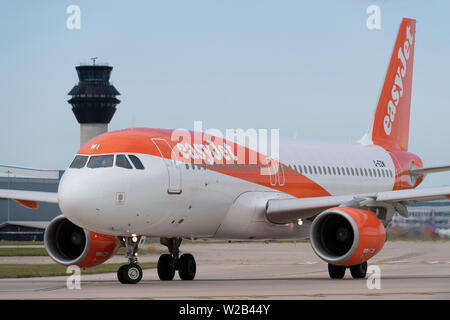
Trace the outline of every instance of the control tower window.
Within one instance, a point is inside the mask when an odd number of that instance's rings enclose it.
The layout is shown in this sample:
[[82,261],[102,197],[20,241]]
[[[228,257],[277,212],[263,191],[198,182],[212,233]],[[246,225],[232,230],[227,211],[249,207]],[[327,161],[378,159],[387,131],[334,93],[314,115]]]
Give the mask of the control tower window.
[[132,167],[130,163],[124,154],[120,154],[116,156],[116,166],[128,169],[132,169]]
[[113,165],[114,155],[101,155],[97,156],[91,156],[91,158],[89,160],[87,167],[90,168],[110,167],[114,166]]
[[136,169],[144,169],[144,167],[142,163],[137,156],[133,155],[128,155],[130,159],[133,163]]
[[79,77],[80,81],[104,81],[102,82],[108,81],[110,76],[111,70],[108,68],[99,67],[95,68],[90,67],[86,67],[84,68],[79,68],[79,70],[77,70]]
[[85,166],[87,161],[89,157],[87,156],[77,155],[74,159],[70,165],[70,168],[78,168],[76,169],[82,168]]

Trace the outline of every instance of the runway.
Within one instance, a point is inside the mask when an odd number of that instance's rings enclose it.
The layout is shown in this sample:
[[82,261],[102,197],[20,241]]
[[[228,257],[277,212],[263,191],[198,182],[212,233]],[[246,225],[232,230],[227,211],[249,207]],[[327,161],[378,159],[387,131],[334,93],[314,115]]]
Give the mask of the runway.
[[[368,265],[377,265],[381,272],[380,289],[368,289],[366,279],[358,280],[352,279],[349,270],[343,280],[331,280],[328,275],[327,266],[317,258],[308,243],[242,243],[182,244],[181,251],[193,254],[197,262],[197,275],[194,281],[180,281],[177,274],[173,281],[159,281],[155,269],[144,270],[143,280],[136,285],[123,285],[118,282],[114,273],[81,276],[81,289],[68,290],[66,283],[67,277],[58,277],[7,279],[0,279],[0,299],[239,299],[450,299],[450,241],[433,241],[417,242],[395,241],[386,243],[384,249],[370,261]],[[140,256],[141,261],[157,261],[157,255]],[[115,257],[114,262],[120,261],[120,257]]]

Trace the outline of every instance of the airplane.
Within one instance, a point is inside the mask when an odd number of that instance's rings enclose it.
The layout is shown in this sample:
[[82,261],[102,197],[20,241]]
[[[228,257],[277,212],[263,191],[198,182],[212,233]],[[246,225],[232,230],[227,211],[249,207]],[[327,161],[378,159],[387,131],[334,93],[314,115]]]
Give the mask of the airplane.
[[62,177],[57,193],[0,189],[0,197],[13,199],[28,208],[36,208],[39,202],[57,203],[62,213],[51,221],[44,233],[45,248],[52,259],[59,264],[88,268],[106,262],[121,246],[128,248],[125,258],[129,261],[118,269],[117,276],[120,283],[135,284],[142,280],[143,272],[138,263],[137,249],[142,236],[160,238],[160,242],[168,248],[169,253],[159,256],[157,271],[160,280],[171,281],[177,272],[181,280],[194,280],[197,268],[194,257],[190,253],[179,254],[182,239],[270,240],[283,239],[309,239],[314,253],[327,263],[330,279],[342,279],[349,268],[353,279],[364,278],[367,273],[367,261],[381,250],[386,240],[386,228],[395,212],[408,217],[407,203],[450,198],[450,186],[416,189],[427,174],[450,170],[450,165],[425,168],[420,157],[408,151],[410,111],[416,20],[403,17],[378,104],[368,131],[358,143],[346,145],[279,140],[279,158],[269,156],[244,143],[240,144],[205,132],[162,129],[133,128],[108,132],[93,138],[78,151],[73,161]]

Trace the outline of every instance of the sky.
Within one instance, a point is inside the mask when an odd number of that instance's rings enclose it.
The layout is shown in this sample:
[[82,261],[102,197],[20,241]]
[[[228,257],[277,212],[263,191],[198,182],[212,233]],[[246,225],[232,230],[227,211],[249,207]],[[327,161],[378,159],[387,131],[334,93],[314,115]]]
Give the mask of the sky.
[[[354,144],[366,132],[372,119],[402,16],[417,19],[410,130],[409,150],[422,158],[425,166],[450,164],[450,40],[450,1],[395,0],[289,1],[250,0],[94,1],[81,0],[61,1],[54,0],[38,1],[2,1],[0,13],[0,120],[0,164],[52,169],[66,169],[79,148],[79,127],[68,103],[68,92],[78,81],[74,67],[82,63],[89,63],[92,57],[113,66],[111,81],[121,94],[116,113],[109,126],[110,131],[132,126],[140,127],[193,129],[195,119],[203,121],[203,129],[218,128],[224,132],[228,128],[280,129],[280,137]],[[379,30],[368,30],[366,9],[371,5],[379,5],[381,21]],[[80,28],[70,30],[66,23],[70,16],[66,11],[71,4],[80,7]],[[429,175],[421,186],[449,185],[450,173]]]

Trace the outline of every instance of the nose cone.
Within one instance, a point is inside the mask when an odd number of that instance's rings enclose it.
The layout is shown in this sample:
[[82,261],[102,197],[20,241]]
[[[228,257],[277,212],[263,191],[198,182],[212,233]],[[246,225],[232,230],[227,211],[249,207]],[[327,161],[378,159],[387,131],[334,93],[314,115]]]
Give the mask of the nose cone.
[[99,179],[92,176],[98,174],[87,170],[80,170],[68,169],[64,174],[60,182],[58,192],[60,209],[64,216],[77,225],[91,231],[98,231],[100,215],[104,206],[104,188],[99,184]]

